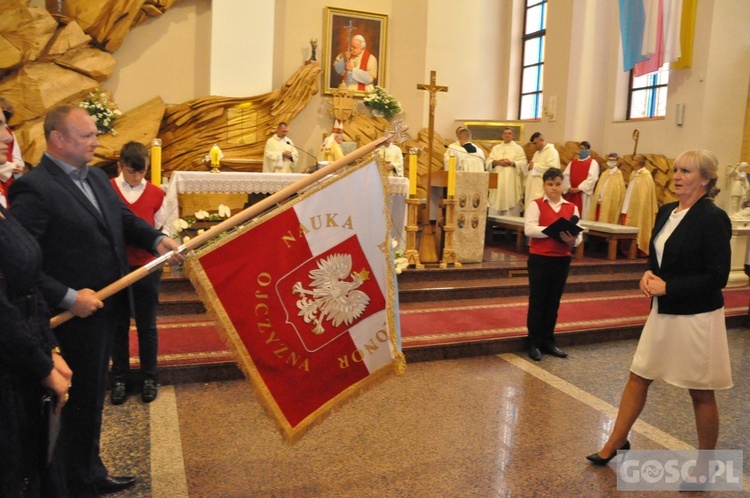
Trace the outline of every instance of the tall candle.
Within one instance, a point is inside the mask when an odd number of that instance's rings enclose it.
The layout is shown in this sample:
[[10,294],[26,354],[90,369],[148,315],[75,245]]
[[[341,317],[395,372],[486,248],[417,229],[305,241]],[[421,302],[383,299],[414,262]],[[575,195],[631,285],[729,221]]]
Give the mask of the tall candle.
[[409,151],[409,196],[412,197],[416,196],[417,190],[417,149],[412,147]]
[[455,196],[456,172],[456,160],[455,156],[452,152],[449,158],[449,166],[447,188],[449,198]]
[[162,140],[156,137],[152,142],[150,151],[151,167],[151,181],[153,185],[158,187],[161,185],[162,171]]

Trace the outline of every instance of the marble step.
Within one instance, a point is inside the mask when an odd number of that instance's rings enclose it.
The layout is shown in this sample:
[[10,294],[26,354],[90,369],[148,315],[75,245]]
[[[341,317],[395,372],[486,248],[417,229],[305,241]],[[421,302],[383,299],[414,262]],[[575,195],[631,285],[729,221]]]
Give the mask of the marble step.
[[[460,268],[450,268],[444,269],[428,267],[422,270],[418,270],[411,268],[403,271],[398,277],[399,283],[439,281],[467,281],[482,278],[504,278],[527,275],[527,264],[525,260],[509,263],[505,262],[497,264],[489,263],[484,263],[480,265],[466,264]],[[632,273],[638,273],[642,275],[646,268],[646,262],[643,258],[638,260],[598,261],[586,260],[579,262],[574,260],[571,265],[569,275],[586,275]]]
[[[401,303],[412,303],[436,301],[450,301],[470,299],[482,299],[518,296],[528,296],[529,286],[527,276],[509,278],[481,278],[460,281],[450,280],[438,280],[423,282],[399,282],[399,299]],[[565,292],[570,293],[595,292],[631,290],[637,289],[642,272],[632,273],[614,273],[587,275],[569,275],[567,282]]]

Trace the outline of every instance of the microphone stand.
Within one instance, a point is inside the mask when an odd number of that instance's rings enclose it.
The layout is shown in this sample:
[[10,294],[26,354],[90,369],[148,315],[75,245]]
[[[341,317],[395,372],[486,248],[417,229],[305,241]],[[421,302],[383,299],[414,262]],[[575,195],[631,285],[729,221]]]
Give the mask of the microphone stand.
[[[314,165],[302,171],[302,173],[308,173],[312,171],[320,165],[317,159],[317,157],[302,149],[298,147],[285,138],[284,143],[292,147],[299,152],[311,157],[315,161]],[[293,163],[293,158],[292,161]]]

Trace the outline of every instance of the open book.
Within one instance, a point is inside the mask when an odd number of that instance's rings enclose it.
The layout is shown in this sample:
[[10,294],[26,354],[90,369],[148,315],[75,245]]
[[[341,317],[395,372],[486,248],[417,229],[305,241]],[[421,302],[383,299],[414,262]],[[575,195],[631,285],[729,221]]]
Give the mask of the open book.
[[579,220],[578,216],[574,216],[569,220],[561,217],[541,231],[549,237],[554,239],[560,242],[565,243],[560,236],[560,232],[568,232],[571,236],[576,236],[585,229],[576,224]]

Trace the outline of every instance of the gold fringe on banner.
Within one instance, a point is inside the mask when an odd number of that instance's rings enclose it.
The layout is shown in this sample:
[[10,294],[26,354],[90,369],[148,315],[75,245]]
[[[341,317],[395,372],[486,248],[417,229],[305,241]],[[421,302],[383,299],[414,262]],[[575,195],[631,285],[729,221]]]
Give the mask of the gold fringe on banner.
[[392,261],[391,240],[390,236],[392,224],[388,203],[387,181],[383,176],[383,169],[379,167],[385,203],[387,231],[384,243],[383,257],[387,258],[386,285],[387,289],[386,314],[389,324],[388,328],[392,351],[392,362],[345,389],[305,418],[295,428],[290,425],[263,380],[258,369],[218,297],[199,260],[203,256],[231,241],[257,226],[270,220],[305,199],[363,167],[369,165],[375,154],[370,154],[354,165],[346,167],[339,174],[321,181],[302,193],[298,197],[284,203],[272,211],[264,213],[243,226],[239,227],[232,233],[198,250],[189,257],[185,265],[185,270],[207,308],[209,315],[214,319],[221,338],[234,354],[238,365],[250,382],[255,393],[261,401],[266,413],[274,422],[288,444],[294,444],[313,427],[321,423],[333,412],[362,393],[391,375],[404,375],[407,360],[398,348],[397,319],[397,311],[393,305],[397,300],[395,284],[395,268]]

